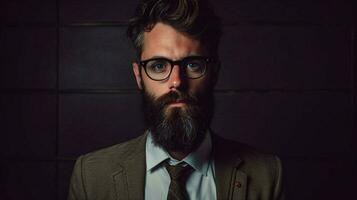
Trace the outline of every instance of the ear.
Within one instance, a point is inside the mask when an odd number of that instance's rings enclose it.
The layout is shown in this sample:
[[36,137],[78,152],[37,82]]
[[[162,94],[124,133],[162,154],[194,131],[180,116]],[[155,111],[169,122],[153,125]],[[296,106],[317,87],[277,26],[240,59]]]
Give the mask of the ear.
[[213,72],[212,75],[212,82],[214,88],[217,83],[219,75],[221,64],[218,60],[214,67],[213,69],[215,69],[211,72]]
[[143,89],[142,86],[142,81],[141,76],[140,69],[139,65],[135,62],[133,62],[132,65],[133,70],[137,84],[139,89],[141,90]]

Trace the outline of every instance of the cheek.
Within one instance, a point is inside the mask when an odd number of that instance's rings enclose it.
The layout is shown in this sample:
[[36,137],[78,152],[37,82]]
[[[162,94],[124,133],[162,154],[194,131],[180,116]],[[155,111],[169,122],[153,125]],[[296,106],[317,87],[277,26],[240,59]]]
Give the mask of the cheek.
[[210,91],[212,87],[212,86],[211,82],[210,77],[206,76],[208,77],[203,77],[202,79],[192,80],[190,84],[189,82],[189,91],[194,94],[197,94],[202,95]]
[[165,89],[164,84],[160,84],[160,82],[157,82],[147,78],[148,77],[143,77],[142,85],[145,91],[155,97],[155,99],[156,99],[164,94],[168,92],[169,91],[165,91]]

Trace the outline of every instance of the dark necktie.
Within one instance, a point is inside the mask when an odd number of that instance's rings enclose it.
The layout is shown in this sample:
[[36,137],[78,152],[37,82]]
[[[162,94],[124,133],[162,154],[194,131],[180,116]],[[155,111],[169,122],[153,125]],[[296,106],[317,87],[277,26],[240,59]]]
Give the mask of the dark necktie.
[[193,168],[187,164],[188,165],[184,166],[181,164],[174,166],[169,165],[168,162],[165,162],[165,166],[170,176],[171,180],[168,193],[167,200],[188,200],[189,198],[186,189],[186,182],[189,176],[193,170]]

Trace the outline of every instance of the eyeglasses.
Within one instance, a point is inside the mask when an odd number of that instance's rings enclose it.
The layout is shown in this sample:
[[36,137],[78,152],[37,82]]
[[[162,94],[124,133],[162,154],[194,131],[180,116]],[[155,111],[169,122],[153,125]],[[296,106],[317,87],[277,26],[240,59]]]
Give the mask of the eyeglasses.
[[207,68],[208,63],[216,62],[215,59],[207,57],[201,56],[191,56],[183,58],[182,60],[175,61],[165,58],[154,58],[142,61],[139,62],[140,66],[144,67],[145,72],[150,79],[157,81],[161,81],[167,79],[171,75],[174,65],[178,65],[183,72],[186,77],[192,79],[197,79],[205,75]]

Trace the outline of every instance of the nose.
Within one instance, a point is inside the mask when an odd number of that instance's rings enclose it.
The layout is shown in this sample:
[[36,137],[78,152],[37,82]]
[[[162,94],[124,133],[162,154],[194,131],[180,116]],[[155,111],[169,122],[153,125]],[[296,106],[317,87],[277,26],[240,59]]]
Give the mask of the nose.
[[180,65],[174,65],[169,79],[170,89],[174,89],[173,88],[177,89],[181,87],[182,87],[183,79],[183,78],[180,67],[178,66]]

